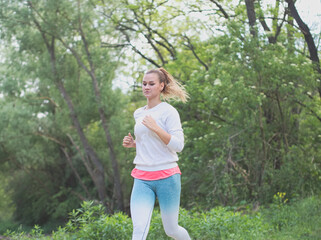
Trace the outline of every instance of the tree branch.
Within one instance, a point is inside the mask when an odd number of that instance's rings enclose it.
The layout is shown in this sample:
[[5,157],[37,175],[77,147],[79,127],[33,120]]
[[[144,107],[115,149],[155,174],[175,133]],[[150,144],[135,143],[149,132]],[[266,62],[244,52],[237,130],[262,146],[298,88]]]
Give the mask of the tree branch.
[[294,101],[297,103],[303,107],[304,107],[308,110],[309,110],[312,115],[315,116],[321,123],[321,117],[319,116],[318,115],[314,110],[308,107],[308,106],[301,102],[297,100]]
[[141,22],[135,12],[136,20],[140,23],[146,28],[149,33],[150,37],[151,37],[153,33],[154,33],[162,39],[166,44],[163,43],[159,41],[154,38],[153,40],[158,44],[165,48],[170,54],[172,58],[172,59],[176,59],[176,52],[174,47],[169,42],[165,37],[156,30],[152,29],[146,22],[144,18],[143,18]]
[[218,7],[220,12],[222,12],[222,13],[226,19],[229,19],[230,18],[226,11],[223,9],[222,5],[220,5],[217,1],[213,0],[209,0],[213,3]]
[[104,42],[102,42],[101,45],[101,47],[112,48],[121,48],[126,47],[131,45],[127,43],[121,44],[112,44]]
[[65,143],[64,143],[53,137],[45,134],[38,131],[39,132],[35,132],[34,135],[40,136],[50,140],[58,144],[63,147],[66,147]]
[[80,148],[74,141],[70,134],[67,134],[68,137],[71,142],[75,148],[77,150],[82,161],[89,174],[93,180],[95,179],[94,172],[92,169],[92,166],[90,166],[90,162],[86,160],[82,153],[81,152]]
[[206,71],[210,70],[209,69],[209,68],[200,58],[195,51],[194,47],[190,40],[190,38],[185,35],[183,37],[187,40],[187,44],[184,45],[187,46],[192,52],[195,57],[199,62],[199,63],[205,67]]
[[[151,36],[153,35],[151,34],[147,34],[142,31],[141,34],[146,38],[148,42],[154,50],[158,56],[162,63],[162,66],[164,66],[166,62],[161,52],[160,51],[153,42]],[[136,12],[133,10],[134,15],[138,23],[140,23],[147,28],[149,28],[149,26],[147,26],[146,22],[143,22],[139,21],[139,19]]]
[[124,35],[126,39],[126,40],[135,52],[139,54],[142,58],[146,60],[158,68],[162,67],[161,66],[161,64],[160,66],[157,62],[150,58],[145,55],[140,51],[133,45],[130,43],[130,39],[128,35],[125,31],[126,30],[121,30],[121,31]]
[[86,54],[87,58],[90,68],[90,76],[92,75],[94,70],[94,66],[92,60],[91,54],[90,53],[88,44],[84,33],[82,27],[82,23],[80,11],[80,4],[79,0],[77,1],[78,5],[78,21],[79,27],[78,25],[79,32],[81,36],[82,42],[83,40],[84,47]]

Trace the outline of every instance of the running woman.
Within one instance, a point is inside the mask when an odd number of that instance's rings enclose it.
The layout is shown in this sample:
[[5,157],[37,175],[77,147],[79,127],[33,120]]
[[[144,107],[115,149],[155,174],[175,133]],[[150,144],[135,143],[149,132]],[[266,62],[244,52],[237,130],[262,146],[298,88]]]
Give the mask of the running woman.
[[178,225],[181,185],[181,172],[177,163],[178,159],[177,152],[182,152],[184,145],[184,136],[178,111],[168,103],[161,100],[161,95],[164,100],[172,98],[186,102],[188,96],[184,88],[163,68],[159,68],[147,71],[143,78],[143,93],[147,100],[147,105],[138,109],[134,112],[135,124],[134,132],[135,136],[135,141],[130,132],[123,140],[123,146],[127,148],[136,148],[136,156],[134,160],[135,167],[132,171],[131,175],[134,179],[134,183],[131,195],[130,204],[131,215],[133,224],[133,231],[132,240],[145,240],[148,234],[149,229],[156,198],[158,198],[164,230],[167,235],[177,240],[187,240],[191,239],[186,229]]

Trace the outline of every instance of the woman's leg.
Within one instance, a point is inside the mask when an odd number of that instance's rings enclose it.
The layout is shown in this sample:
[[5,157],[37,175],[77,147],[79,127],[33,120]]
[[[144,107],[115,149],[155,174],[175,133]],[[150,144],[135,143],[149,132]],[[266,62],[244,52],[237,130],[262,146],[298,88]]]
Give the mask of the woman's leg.
[[160,180],[158,180],[156,192],[159,202],[164,229],[167,235],[177,240],[189,240],[190,238],[188,232],[182,227],[178,225],[178,220],[180,200],[181,184],[180,178],[180,174],[176,174],[168,178]]
[[134,184],[132,191],[130,203],[131,216],[133,224],[133,231],[132,240],[145,240],[148,233],[156,196],[154,191],[152,187],[149,183],[151,181],[146,181],[135,179]]

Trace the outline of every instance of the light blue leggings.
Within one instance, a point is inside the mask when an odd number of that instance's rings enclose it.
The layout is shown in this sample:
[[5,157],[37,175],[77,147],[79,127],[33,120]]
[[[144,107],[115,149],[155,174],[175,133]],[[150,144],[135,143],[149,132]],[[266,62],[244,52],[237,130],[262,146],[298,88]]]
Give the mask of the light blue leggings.
[[132,240],[145,240],[149,230],[151,219],[156,197],[158,198],[164,230],[167,235],[177,240],[190,240],[189,234],[185,229],[178,225],[178,220],[180,199],[181,185],[180,174],[176,174],[165,179],[150,181],[135,179],[130,201],[131,215],[133,223],[133,233]]

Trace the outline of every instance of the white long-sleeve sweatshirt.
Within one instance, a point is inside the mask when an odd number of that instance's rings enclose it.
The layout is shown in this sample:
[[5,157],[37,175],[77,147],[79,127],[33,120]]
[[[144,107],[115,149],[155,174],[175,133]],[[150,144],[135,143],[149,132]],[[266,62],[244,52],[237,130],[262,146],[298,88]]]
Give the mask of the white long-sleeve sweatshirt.
[[[134,131],[136,144],[136,156],[134,160],[137,169],[147,171],[158,171],[172,168],[177,166],[178,157],[176,152],[182,152],[184,145],[184,136],[179,114],[175,108],[166,102],[162,102],[151,109],[146,110],[146,106],[138,109],[134,112],[135,123],[136,122]],[[171,135],[170,141],[167,145],[159,138],[157,134],[142,124],[142,121],[146,115],[151,115],[158,125],[168,133]]]

